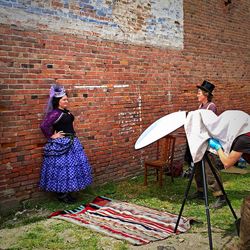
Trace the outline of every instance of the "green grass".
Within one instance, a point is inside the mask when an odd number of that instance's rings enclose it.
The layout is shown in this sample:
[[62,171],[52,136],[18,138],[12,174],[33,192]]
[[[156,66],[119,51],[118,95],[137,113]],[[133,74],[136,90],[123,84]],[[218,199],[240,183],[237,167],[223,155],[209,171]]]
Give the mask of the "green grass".
[[[18,231],[24,228],[23,232],[19,235],[17,234],[8,247],[8,249],[92,249],[107,249],[124,250],[129,249],[128,244],[122,241],[116,241],[97,233],[79,226],[60,220],[46,219],[51,212],[64,209],[72,209],[83,203],[89,202],[95,197],[100,195],[119,200],[127,201],[132,203],[178,214],[182,203],[188,182],[188,178],[175,178],[172,184],[169,176],[161,189],[152,178],[146,188],[143,184],[143,177],[139,176],[117,183],[108,183],[102,187],[90,188],[80,193],[81,201],[73,205],[66,205],[52,199],[39,203],[34,203],[30,202],[25,204],[26,213],[14,213],[8,217],[0,219],[1,228],[11,228]],[[241,175],[221,173],[225,189],[235,211],[238,215],[243,198],[249,195],[250,174]],[[218,210],[214,210],[210,209],[211,223],[214,231],[217,228],[225,231],[225,233],[233,233],[235,230],[234,222],[235,220],[228,206],[226,206]],[[204,202],[187,200],[182,216],[191,217],[200,222],[193,225],[191,231],[195,232],[198,227],[204,227],[206,230],[206,215]],[[215,200],[209,192],[209,204],[213,203]],[[189,193],[190,194],[195,191],[194,180]],[[0,242],[0,249],[2,247]]]

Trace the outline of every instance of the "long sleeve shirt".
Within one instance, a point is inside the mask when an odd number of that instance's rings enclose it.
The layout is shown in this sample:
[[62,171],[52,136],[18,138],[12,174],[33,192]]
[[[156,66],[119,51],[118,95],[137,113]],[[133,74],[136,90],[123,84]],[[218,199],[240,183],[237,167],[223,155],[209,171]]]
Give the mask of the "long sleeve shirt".
[[54,133],[55,131],[59,132],[60,131],[67,133],[75,134],[75,132],[73,126],[74,117],[68,110],[54,109],[46,115],[40,126],[41,129],[43,133],[46,138],[50,138]]

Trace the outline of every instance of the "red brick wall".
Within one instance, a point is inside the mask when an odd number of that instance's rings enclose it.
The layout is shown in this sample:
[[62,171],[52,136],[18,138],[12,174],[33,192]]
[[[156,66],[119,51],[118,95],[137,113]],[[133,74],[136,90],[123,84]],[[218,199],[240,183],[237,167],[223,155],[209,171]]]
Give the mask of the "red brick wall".
[[[203,1],[185,0],[184,5],[184,50],[161,49],[148,46],[136,46],[88,39],[80,35],[73,35],[26,29],[16,26],[0,25],[1,86],[0,118],[1,146],[0,193],[1,205],[23,200],[39,195],[38,185],[43,146],[46,141],[39,128],[46,102],[51,81],[55,79],[66,87],[69,93],[71,109],[76,118],[76,131],[86,151],[94,171],[94,183],[98,184],[129,177],[143,173],[142,161],[150,153],[152,147],[134,151],[134,143],[145,128],[161,116],[180,110],[192,110],[197,108],[196,85],[207,79],[216,85],[214,102],[216,102],[220,112],[229,109],[238,109],[250,113],[249,94],[250,90],[249,83],[249,28],[250,24],[248,11],[250,2],[241,0],[234,1],[226,7],[223,0]],[[184,140],[179,140],[176,151],[177,160],[183,157]]]

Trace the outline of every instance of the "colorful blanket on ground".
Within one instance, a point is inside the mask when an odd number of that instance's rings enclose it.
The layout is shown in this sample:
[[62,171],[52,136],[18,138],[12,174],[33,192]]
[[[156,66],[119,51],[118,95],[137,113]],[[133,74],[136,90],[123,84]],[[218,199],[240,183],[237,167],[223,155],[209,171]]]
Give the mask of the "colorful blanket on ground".
[[[167,212],[164,212],[149,208],[125,202],[114,200],[101,196],[95,198],[92,202],[86,205],[82,205],[74,210],[67,210],[55,212],[49,216],[58,219],[62,219],[90,229],[118,239],[125,240],[135,245],[141,245],[150,243],[150,242],[164,239],[174,234],[175,227],[178,216]],[[177,234],[186,232],[190,227],[190,220],[183,217],[181,217],[178,228]]]

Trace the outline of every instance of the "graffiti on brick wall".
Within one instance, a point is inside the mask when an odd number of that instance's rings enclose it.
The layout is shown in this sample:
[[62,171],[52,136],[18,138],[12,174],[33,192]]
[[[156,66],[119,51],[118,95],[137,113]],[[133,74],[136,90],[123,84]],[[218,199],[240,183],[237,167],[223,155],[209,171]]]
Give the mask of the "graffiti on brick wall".
[[146,44],[159,47],[172,47],[178,49],[183,48],[183,0],[88,0],[50,0],[46,1],[40,0],[15,0],[17,1],[2,0],[0,3],[0,23],[9,24],[20,26],[27,28],[53,31],[58,32],[79,34],[90,37],[135,44]]
[[134,129],[135,125],[139,123],[140,117],[140,116],[137,110],[133,110],[135,111],[127,112],[121,112],[118,114],[118,118],[120,126],[120,133],[121,135],[134,133],[135,132]]

